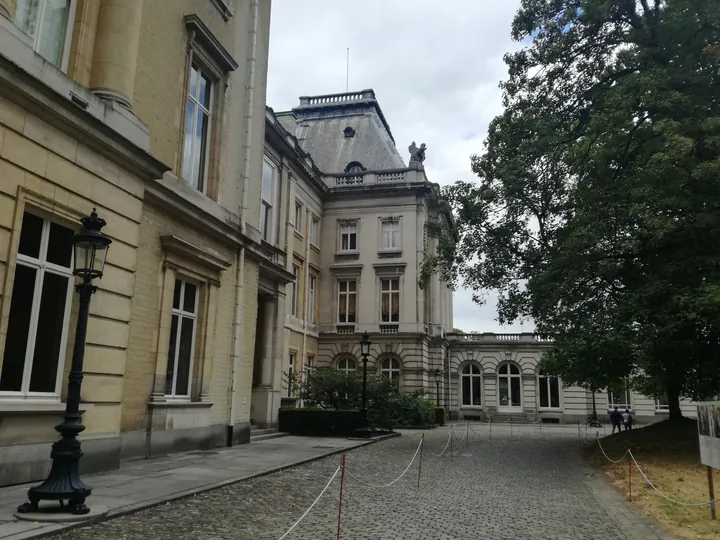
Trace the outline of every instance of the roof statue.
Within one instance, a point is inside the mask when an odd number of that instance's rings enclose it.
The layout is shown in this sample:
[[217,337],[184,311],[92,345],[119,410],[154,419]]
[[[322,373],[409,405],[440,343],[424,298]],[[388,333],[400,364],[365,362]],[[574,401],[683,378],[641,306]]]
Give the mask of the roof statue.
[[422,165],[425,159],[426,144],[422,143],[419,148],[418,148],[414,140],[408,149],[410,153],[410,165],[412,166],[413,162],[419,165]]

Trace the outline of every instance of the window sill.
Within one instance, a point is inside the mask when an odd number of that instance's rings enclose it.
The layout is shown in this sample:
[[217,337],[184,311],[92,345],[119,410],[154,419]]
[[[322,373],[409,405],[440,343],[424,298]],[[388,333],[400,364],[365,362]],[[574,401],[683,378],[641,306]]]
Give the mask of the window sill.
[[483,410],[484,407],[479,405],[463,405],[459,407],[462,410]]
[[313,250],[319,253],[321,248],[316,245],[311,243],[310,246]]
[[655,409],[655,414],[669,414],[670,411],[666,409]]
[[153,408],[209,408],[213,406],[213,402],[205,401],[187,401],[176,399],[171,399],[167,401],[152,401],[148,403],[148,407]]
[[539,407],[538,410],[539,413],[546,412],[551,413],[555,413],[562,412],[564,408],[560,407]]
[[[56,414],[62,414],[65,412],[66,404],[62,402],[34,402],[30,400],[24,400],[22,401],[4,402],[0,400],[0,415],[5,414],[30,415],[45,414],[51,415]],[[94,407],[94,404],[80,403],[80,413],[84,412]]]
[[304,235],[298,231],[298,229],[294,227],[294,234],[296,238],[302,241],[304,241]]
[[402,257],[402,250],[396,249],[392,249],[394,250],[382,250],[378,251],[378,257],[381,258],[398,258]]

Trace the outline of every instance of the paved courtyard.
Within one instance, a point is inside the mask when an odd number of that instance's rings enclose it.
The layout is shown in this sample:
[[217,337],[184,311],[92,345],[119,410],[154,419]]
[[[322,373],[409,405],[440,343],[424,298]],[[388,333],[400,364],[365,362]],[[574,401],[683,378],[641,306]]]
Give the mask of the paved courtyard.
[[[418,459],[399,482],[388,488],[370,488],[349,475],[345,479],[341,539],[491,539],[644,540],[665,538],[604,483],[581,464],[577,456],[577,431],[571,427],[546,429],[541,433],[536,425],[516,427],[511,437],[508,429],[494,429],[491,441],[486,426],[475,426],[478,434],[470,432],[469,443],[455,441],[452,463],[448,454],[435,458],[430,452],[440,453],[449,437],[448,427],[426,432],[426,445],[422,461],[421,488],[417,490]],[[94,525],[66,532],[60,538],[71,540],[122,539],[129,540],[194,539],[222,540],[229,539],[278,540],[315,499],[339,465],[339,455],[305,465]],[[422,433],[408,430],[400,437],[348,452],[347,471],[367,483],[384,484],[399,476],[412,458]],[[290,540],[336,539],[340,478],[339,474],[315,507],[286,538]],[[458,436],[464,436],[464,427],[457,427]]]

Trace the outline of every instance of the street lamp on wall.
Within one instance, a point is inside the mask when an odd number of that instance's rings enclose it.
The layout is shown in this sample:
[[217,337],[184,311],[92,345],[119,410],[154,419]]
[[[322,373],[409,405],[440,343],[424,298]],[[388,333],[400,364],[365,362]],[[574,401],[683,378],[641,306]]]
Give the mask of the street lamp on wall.
[[356,436],[365,438],[370,437],[371,428],[370,430],[368,417],[367,398],[367,364],[371,343],[367,331],[363,335],[360,341],[360,348],[363,365],[362,400],[361,414],[362,414],[361,426],[355,430]]
[[[65,414],[63,423],[54,428],[61,434],[61,439],[53,444],[51,453],[52,465],[49,477],[40,485],[29,489],[28,496],[29,501],[17,507],[19,513],[38,512],[40,500],[58,501],[60,505],[59,511],[68,511],[74,514],[87,514],[89,510],[85,503],[87,497],[91,495],[92,489],[84,484],[79,475],[79,461],[82,456],[81,444],[77,437],[85,428],[81,422],[81,414],[79,410],[83,367],[90,299],[96,289],[91,280],[102,277],[107,254],[111,240],[100,231],[107,223],[93,210],[92,215],[84,217],[80,220],[83,226],[82,230],[74,235],[74,275],[82,280],[75,285],[79,296],[79,305],[78,316],[71,368],[69,375]],[[63,501],[68,501],[67,507]]]

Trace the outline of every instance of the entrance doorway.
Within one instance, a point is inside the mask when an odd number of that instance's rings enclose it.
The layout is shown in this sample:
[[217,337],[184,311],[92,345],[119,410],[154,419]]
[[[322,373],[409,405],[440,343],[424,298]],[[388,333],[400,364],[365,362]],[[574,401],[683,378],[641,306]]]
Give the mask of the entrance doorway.
[[506,363],[501,365],[498,371],[498,411],[507,413],[522,412],[522,383],[520,370],[518,365]]

